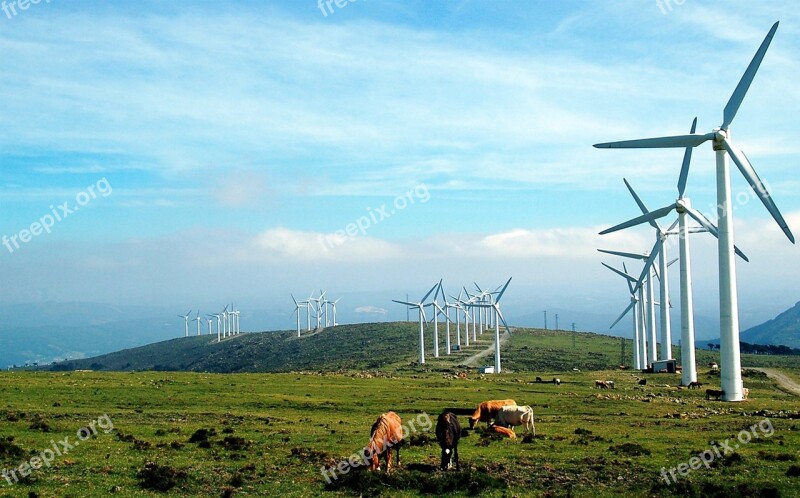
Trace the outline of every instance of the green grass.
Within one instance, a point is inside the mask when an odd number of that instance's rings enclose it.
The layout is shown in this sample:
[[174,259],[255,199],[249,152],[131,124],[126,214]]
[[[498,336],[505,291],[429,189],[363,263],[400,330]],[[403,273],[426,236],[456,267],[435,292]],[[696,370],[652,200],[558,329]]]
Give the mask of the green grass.
[[[455,496],[714,496],[795,496],[800,478],[786,476],[791,466],[800,464],[800,417],[800,400],[783,392],[762,376],[745,377],[751,400],[740,403],[706,401],[701,391],[676,390],[677,375],[647,375],[648,385],[640,388],[632,372],[619,370],[620,339],[579,333],[573,349],[571,333],[519,330],[504,347],[504,374],[483,377],[459,365],[471,352],[430,360],[423,369],[414,362],[413,349],[389,361],[375,355],[399,346],[393,343],[372,345],[372,358],[339,357],[335,369],[379,363],[386,366],[324,372],[289,373],[73,372],[12,372],[0,374],[0,440],[15,439],[0,447],[0,468],[14,467],[67,436],[73,440],[78,429],[107,414],[115,429],[106,435],[102,430],[48,467],[34,472],[28,481],[10,487],[0,480],[0,496],[180,496],[411,496],[449,494]],[[327,487],[319,468],[350,456],[366,444],[371,425],[379,413],[394,409],[406,423],[429,414],[432,422],[444,407],[473,407],[482,400],[507,397],[535,408],[537,437],[507,440],[472,431],[459,445],[463,472],[436,472],[440,452],[431,428],[426,434],[433,443],[404,447],[400,468],[391,474],[348,473]],[[661,467],[673,467],[769,416],[775,435],[752,441],[735,451],[742,459],[717,460],[715,469],[701,468],[669,487],[660,476]],[[177,484],[165,493],[141,489],[139,477],[147,465],[150,474],[165,469]],[[594,379],[616,380],[617,390],[600,391],[593,388]],[[213,430],[206,443],[188,442],[199,429]],[[533,382],[534,376],[562,378],[562,386]],[[719,381],[701,367],[700,380],[713,388]],[[484,334],[471,353],[491,345],[491,335]],[[339,336],[332,334],[320,344],[336,349]],[[397,341],[402,341],[407,330],[398,324]],[[454,378],[453,372],[468,371],[468,379]],[[481,364],[492,364],[491,354]]]

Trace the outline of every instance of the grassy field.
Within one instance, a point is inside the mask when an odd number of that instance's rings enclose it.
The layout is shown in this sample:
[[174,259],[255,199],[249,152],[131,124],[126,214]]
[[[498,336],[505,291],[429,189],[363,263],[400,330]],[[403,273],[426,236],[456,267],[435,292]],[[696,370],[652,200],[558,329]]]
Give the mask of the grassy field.
[[[800,402],[754,371],[744,377],[752,399],[738,404],[706,401],[701,391],[676,390],[676,375],[647,375],[647,386],[638,386],[633,373],[616,369],[586,370],[594,364],[619,363],[620,339],[588,335],[579,336],[573,349],[571,334],[531,331],[517,333],[507,345],[504,367],[517,372],[482,377],[470,370],[466,379],[453,378],[463,357],[433,359],[422,369],[406,358],[378,371],[219,374],[164,372],[13,372],[0,374],[0,384],[5,407],[0,407],[0,468],[13,469],[66,438],[74,445],[78,430],[95,422],[96,433],[13,486],[0,479],[0,496],[320,496],[412,496],[445,494],[468,496],[796,496],[800,485]],[[439,452],[432,429],[412,431],[408,443],[401,451],[401,467],[390,474],[352,471],[327,484],[320,467],[334,465],[364,447],[376,415],[391,409],[420,428],[428,415],[433,423],[444,407],[474,407],[481,400],[507,397],[534,406],[537,436],[508,440],[479,431],[469,432],[459,446],[463,471],[437,472]],[[673,468],[727,440],[740,447],[669,485],[661,475],[662,467]],[[616,380],[617,390],[595,390],[594,379]],[[761,422],[747,445],[736,439],[741,431]],[[561,378],[561,386],[533,382],[534,376]],[[713,388],[719,381],[702,368],[701,380]],[[163,493],[149,488],[173,486]],[[771,360],[792,364],[792,359]]]

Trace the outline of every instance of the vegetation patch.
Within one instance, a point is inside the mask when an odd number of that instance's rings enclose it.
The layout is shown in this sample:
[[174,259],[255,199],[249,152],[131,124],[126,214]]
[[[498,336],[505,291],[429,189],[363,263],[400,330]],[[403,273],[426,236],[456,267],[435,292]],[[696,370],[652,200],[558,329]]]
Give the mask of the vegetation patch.
[[788,477],[800,477],[800,465],[791,465],[788,469],[786,473],[787,478]]
[[434,466],[412,465],[407,469],[394,470],[390,473],[380,472],[350,472],[325,485],[325,489],[331,491],[347,490],[361,496],[377,496],[394,491],[416,491],[423,494],[440,495],[456,493],[466,493],[471,496],[477,496],[495,490],[505,490],[508,486],[504,479],[493,476],[485,469],[467,469],[460,471],[436,471]]
[[0,458],[5,459],[16,459],[20,457],[24,454],[24,450],[13,442],[15,437],[10,436],[5,439],[0,439]]
[[628,456],[646,456],[651,454],[651,451],[637,443],[625,443],[623,444],[609,447],[609,450],[617,454]]
[[137,477],[141,488],[163,492],[168,491],[177,485],[186,481],[188,475],[185,471],[176,469],[172,467],[158,464],[154,462],[147,462],[142,470],[137,473]]

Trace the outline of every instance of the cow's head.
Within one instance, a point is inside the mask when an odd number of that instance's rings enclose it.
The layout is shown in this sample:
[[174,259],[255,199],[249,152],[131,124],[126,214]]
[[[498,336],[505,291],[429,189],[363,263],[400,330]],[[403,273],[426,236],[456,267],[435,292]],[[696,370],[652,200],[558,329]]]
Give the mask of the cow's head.
[[373,450],[372,446],[368,446],[362,450],[363,460],[367,465],[367,470],[372,471],[376,470],[380,470],[379,457],[377,452]]
[[469,425],[470,429],[474,429],[477,422],[478,422],[478,418],[474,417],[469,417]]

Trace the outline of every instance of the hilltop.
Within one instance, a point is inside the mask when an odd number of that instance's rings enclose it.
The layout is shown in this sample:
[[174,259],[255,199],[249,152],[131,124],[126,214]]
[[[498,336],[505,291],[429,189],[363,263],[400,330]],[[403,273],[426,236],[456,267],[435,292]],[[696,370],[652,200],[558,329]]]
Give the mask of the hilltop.
[[[416,323],[397,322],[345,325],[329,328],[298,338],[294,332],[268,332],[243,334],[216,342],[216,336],[205,335],[174,339],[95,357],[59,363],[48,368],[52,370],[143,371],[176,371],[230,373],[312,371],[332,372],[346,370],[394,372],[418,368],[418,327]],[[503,344],[501,356],[503,371],[562,372],[577,368],[583,370],[599,370],[610,369],[631,361],[632,341],[593,333],[516,328]],[[433,358],[432,330],[426,332],[426,368],[432,370],[467,369],[494,363],[493,345],[494,335],[491,331],[478,336],[478,341],[448,357],[445,353],[443,326],[440,331],[440,358]],[[757,355],[743,355],[743,363],[748,366],[782,366],[784,357]],[[698,350],[698,364],[716,360],[718,352]],[[678,347],[673,347],[673,356],[679,357]],[[490,354],[480,354],[491,348]]]
[[[397,322],[345,325],[329,328],[297,338],[295,332],[271,332],[242,334],[216,343],[216,336],[196,336],[165,341],[90,358],[63,362],[53,366],[54,370],[145,371],[188,371],[221,373],[354,370],[395,370],[416,366],[418,358],[418,327],[417,323]],[[615,367],[620,361],[620,339],[591,333],[576,333],[574,349],[572,332],[517,329],[504,345],[502,355],[504,368],[511,370],[544,370],[599,369]],[[445,356],[444,327],[440,328],[440,358],[434,358],[432,330],[426,332],[426,365],[430,368],[450,368],[465,364],[474,356],[492,347],[494,335],[491,331],[479,336],[477,341],[450,356]],[[493,351],[479,360],[479,365],[492,365],[494,360]]]

